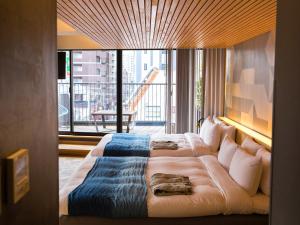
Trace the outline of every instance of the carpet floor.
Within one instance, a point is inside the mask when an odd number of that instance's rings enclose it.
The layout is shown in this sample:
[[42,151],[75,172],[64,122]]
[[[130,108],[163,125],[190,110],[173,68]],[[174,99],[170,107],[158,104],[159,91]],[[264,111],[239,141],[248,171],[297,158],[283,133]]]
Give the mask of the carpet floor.
[[65,184],[72,174],[80,164],[84,158],[80,157],[59,157],[59,189],[61,189]]

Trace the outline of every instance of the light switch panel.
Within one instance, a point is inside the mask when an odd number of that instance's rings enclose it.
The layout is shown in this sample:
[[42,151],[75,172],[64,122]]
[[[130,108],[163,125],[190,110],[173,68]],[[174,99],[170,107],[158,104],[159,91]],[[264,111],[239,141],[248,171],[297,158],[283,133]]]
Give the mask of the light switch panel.
[[24,197],[30,189],[29,168],[29,157],[28,150],[26,149],[19,149],[19,150],[10,155],[6,158],[7,164],[7,184],[8,198],[9,202],[13,203],[17,203],[20,199]]

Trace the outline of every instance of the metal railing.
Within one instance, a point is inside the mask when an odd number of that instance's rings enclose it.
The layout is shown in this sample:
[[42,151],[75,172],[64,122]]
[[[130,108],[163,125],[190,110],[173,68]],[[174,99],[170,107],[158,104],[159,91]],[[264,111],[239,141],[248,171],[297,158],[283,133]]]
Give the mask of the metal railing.
[[[147,125],[165,125],[166,91],[167,83],[123,83],[122,91],[123,93],[123,111],[132,111],[136,112],[135,120],[136,124]],[[92,113],[101,110],[109,110],[116,111],[116,83],[92,82],[75,82],[73,85],[73,116],[74,124],[89,124],[93,123]],[[58,95],[59,103],[64,109],[68,109],[70,111],[69,101],[70,95],[69,91],[70,83],[58,83]],[[68,117],[65,113],[64,116],[60,117],[60,123],[68,123]],[[106,120],[116,121],[115,116],[110,116]]]

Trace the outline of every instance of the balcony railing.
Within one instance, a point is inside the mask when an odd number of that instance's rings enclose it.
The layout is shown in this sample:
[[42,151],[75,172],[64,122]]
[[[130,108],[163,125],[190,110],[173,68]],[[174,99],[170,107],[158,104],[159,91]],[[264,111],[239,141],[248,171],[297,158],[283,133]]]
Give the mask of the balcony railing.
[[[129,111],[136,112],[135,117],[135,123],[138,125],[161,125],[159,126],[165,125],[166,100],[166,89],[167,85],[164,83],[123,83],[122,91],[123,93],[123,111]],[[93,112],[104,110],[109,110],[116,111],[116,83],[92,82],[73,82],[73,116],[74,124],[79,124],[86,125],[93,124],[94,119],[92,115]],[[58,83],[59,108],[64,112],[59,113],[60,117],[60,124],[69,124],[69,117],[66,113],[66,109],[71,112],[69,102],[70,95],[69,91],[70,83]],[[115,122],[116,118],[112,115],[105,119],[108,121]]]

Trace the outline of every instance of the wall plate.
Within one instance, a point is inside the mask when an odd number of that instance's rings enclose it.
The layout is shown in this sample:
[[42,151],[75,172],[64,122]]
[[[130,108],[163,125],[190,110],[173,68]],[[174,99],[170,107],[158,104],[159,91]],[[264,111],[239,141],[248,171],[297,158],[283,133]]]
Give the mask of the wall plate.
[[16,203],[27,194],[30,189],[29,172],[29,157],[28,150],[26,149],[20,149],[18,150],[12,154],[6,157],[7,165],[7,181],[8,201],[15,204]]

